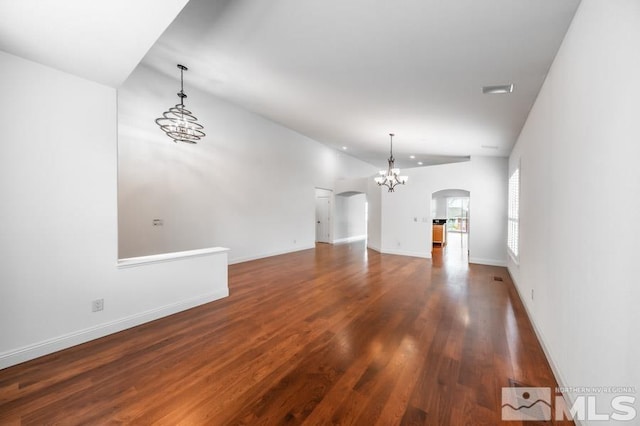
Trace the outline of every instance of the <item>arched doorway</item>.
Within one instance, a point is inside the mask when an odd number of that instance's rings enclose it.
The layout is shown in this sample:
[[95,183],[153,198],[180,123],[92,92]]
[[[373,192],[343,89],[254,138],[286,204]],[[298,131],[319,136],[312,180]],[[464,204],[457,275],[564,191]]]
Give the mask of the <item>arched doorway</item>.
[[462,189],[451,188],[437,191],[432,193],[431,202],[432,234],[432,258],[440,255],[448,262],[468,263],[469,253],[470,211],[470,191]]

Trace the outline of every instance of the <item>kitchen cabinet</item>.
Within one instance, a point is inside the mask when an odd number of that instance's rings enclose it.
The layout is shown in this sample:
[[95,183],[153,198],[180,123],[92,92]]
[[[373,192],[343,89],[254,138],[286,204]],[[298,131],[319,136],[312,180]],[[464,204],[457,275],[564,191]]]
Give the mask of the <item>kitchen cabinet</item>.
[[434,244],[439,244],[442,246],[446,245],[446,224],[433,224],[432,227],[433,227],[432,234],[432,240]]

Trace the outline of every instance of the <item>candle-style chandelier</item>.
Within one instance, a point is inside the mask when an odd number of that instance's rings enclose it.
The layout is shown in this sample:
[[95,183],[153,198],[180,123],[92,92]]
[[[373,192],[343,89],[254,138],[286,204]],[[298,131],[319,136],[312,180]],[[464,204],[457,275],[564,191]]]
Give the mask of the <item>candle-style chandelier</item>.
[[394,134],[390,133],[391,142],[390,143],[390,156],[388,160],[388,170],[382,170],[378,173],[381,175],[374,178],[375,182],[380,186],[384,186],[388,187],[388,192],[394,192],[394,188],[399,184],[405,185],[408,180],[408,176],[399,176],[400,169],[394,167],[394,159],[392,150],[393,146],[393,138]]
[[180,69],[181,83],[181,90],[177,94],[180,99],[180,103],[169,109],[168,111],[164,112],[162,117],[156,119],[155,121],[166,134],[175,142],[183,142],[195,144],[206,134],[202,131],[204,126],[197,122],[197,118],[193,115],[191,111],[187,110],[184,105],[184,99],[188,96],[184,93],[183,84],[183,72],[189,70],[186,66],[179,64],[176,67]]

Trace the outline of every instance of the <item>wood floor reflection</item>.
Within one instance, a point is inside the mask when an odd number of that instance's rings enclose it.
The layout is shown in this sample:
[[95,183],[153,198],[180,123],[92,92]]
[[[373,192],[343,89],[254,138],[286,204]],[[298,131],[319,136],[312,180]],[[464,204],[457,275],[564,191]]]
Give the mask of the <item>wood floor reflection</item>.
[[202,425],[263,424],[267,425],[294,424],[392,425],[397,424],[461,425],[501,424],[501,389],[511,385],[556,387],[554,378],[505,268],[456,262],[435,250],[433,260],[381,254],[368,249],[361,242],[341,245],[318,244],[315,249],[229,266],[230,297],[45,357],[0,371],[0,424],[189,424]]

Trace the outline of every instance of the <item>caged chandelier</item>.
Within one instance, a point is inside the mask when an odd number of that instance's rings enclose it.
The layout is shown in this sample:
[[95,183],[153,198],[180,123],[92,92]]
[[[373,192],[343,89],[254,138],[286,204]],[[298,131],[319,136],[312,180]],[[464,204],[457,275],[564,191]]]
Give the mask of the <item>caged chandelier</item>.
[[197,122],[197,118],[193,115],[191,111],[187,110],[184,105],[184,99],[188,96],[184,93],[183,84],[183,72],[189,70],[186,66],[178,64],[177,66],[180,70],[181,80],[181,90],[177,94],[180,99],[180,103],[171,108],[167,111],[163,113],[163,117],[154,120],[166,134],[175,142],[183,142],[195,144],[206,134],[202,131],[204,126]]
[[399,176],[400,170],[394,167],[394,159],[392,150],[393,146],[393,138],[394,134],[390,133],[391,142],[390,155],[388,162],[388,169],[379,172],[380,176],[374,178],[375,182],[380,186],[384,186],[388,187],[388,192],[394,192],[394,188],[399,184],[405,184],[408,180],[408,176]]

